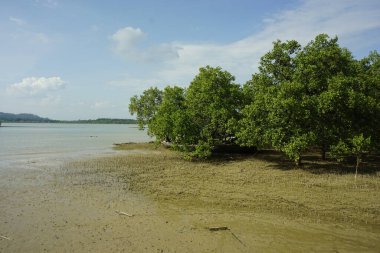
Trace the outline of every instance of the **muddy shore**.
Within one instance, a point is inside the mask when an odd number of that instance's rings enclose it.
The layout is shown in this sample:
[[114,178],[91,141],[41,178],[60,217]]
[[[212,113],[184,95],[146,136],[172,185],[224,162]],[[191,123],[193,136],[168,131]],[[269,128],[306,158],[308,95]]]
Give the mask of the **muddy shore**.
[[[377,252],[380,247],[379,204],[380,175],[363,175],[354,186],[351,175],[316,175],[296,170],[278,170],[275,162],[256,158],[220,161],[215,163],[193,163],[182,160],[176,154],[163,150],[155,150],[150,147],[138,146],[124,154],[77,161],[58,165],[33,163],[18,171],[0,170],[0,237],[0,252]],[[214,227],[227,227],[227,230],[209,231]],[[294,181],[289,181],[289,177],[294,177]],[[343,195],[343,188],[348,190]],[[354,189],[357,193],[351,194]]]

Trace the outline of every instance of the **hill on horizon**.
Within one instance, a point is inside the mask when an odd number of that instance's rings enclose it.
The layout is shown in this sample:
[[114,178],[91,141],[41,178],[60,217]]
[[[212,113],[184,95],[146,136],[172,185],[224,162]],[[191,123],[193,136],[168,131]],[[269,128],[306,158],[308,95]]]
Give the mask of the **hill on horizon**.
[[48,122],[53,122],[55,121],[48,118],[44,118],[37,115],[32,114],[28,113],[23,113],[17,114],[0,112],[0,121],[7,122],[43,122],[50,123]]
[[5,122],[13,122],[18,123],[16,122],[29,123],[73,123],[96,124],[135,124],[138,122],[134,119],[124,119],[104,118],[100,118],[92,120],[93,119],[83,120],[70,120],[66,121],[64,120],[55,120],[48,118],[41,117],[37,115],[28,113],[23,113],[17,114],[0,112],[0,121]]

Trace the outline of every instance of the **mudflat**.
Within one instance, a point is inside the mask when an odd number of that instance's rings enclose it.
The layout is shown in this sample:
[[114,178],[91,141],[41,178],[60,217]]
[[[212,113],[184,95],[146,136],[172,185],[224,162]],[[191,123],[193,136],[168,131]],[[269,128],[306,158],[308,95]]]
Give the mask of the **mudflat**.
[[76,161],[58,165],[46,163],[32,162],[18,171],[0,170],[0,252],[378,252],[380,248],[380,173],[375,169],[361,174],[355,182],[351,169],[341,170],[332,162],[314,162],[299,169],[293,167],[277,153],[264,153],[247,156],[223,156],[204,162],[185,161],[179,154],[165,149],[157,149],[150,144],[119,145],[126,153]]

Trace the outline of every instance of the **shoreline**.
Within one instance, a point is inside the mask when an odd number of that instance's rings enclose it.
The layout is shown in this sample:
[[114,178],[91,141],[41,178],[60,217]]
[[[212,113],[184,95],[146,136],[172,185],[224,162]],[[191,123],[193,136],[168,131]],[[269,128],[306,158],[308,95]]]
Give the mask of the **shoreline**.
[[[277,168],[277,161],[282,158],[274,156],[247,156],[209,162],[186,162],[176,153],[162,148],[156,149],[153,144],[128,144],[128,152],[91,158],[83,157],[54,168],[47,165],[32,164],[40,170],[1,171],[1,199],[0,235],[5,236],[11,240],[0,239],[0,252],[7,252],[248,252],[257,251],[261,252],[350,251],[376,252],[380,245],[378,238],[380,231],[378,216],[379,174],[360,176],[355,187],[352,174],[337,175],[333,173],[315,174],[301,170]],[[208,229],[227,226],[227,230],[213,231]],[[133,215],[132,217],[121,215],[115,211]],[[347,193],[340,196],[345,188]],[[316,197],[324,195],[324,200]],[[300,189],[307,191],[301,194]],[[345,215],[347,219],[340,219]]]

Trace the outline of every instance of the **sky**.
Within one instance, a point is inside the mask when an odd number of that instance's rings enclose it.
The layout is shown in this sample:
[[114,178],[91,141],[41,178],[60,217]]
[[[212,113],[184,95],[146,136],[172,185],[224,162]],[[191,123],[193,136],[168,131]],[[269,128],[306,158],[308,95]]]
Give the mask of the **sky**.
[[305,45],[321,33],[326,33],[331,37],[338,36],[340,45],[349,49],[358,60],[375,50],[380,51],[380,0],[268,0],[264,1],[248,0],[111,0],[0,0],[0,112],[19,113],[31,113],[54,119],[66,120],[106,118],[133,118],[128,111],[130,96],[141,94],[146,89],[153,86],[163,88],[168,85],[188,86],[201,67],[208,65],[221,67],[235,76],[237,83],[244,84],[258,69],[260,58],[271,49],[273,41],[279,39],[283,41],[294,39]]

